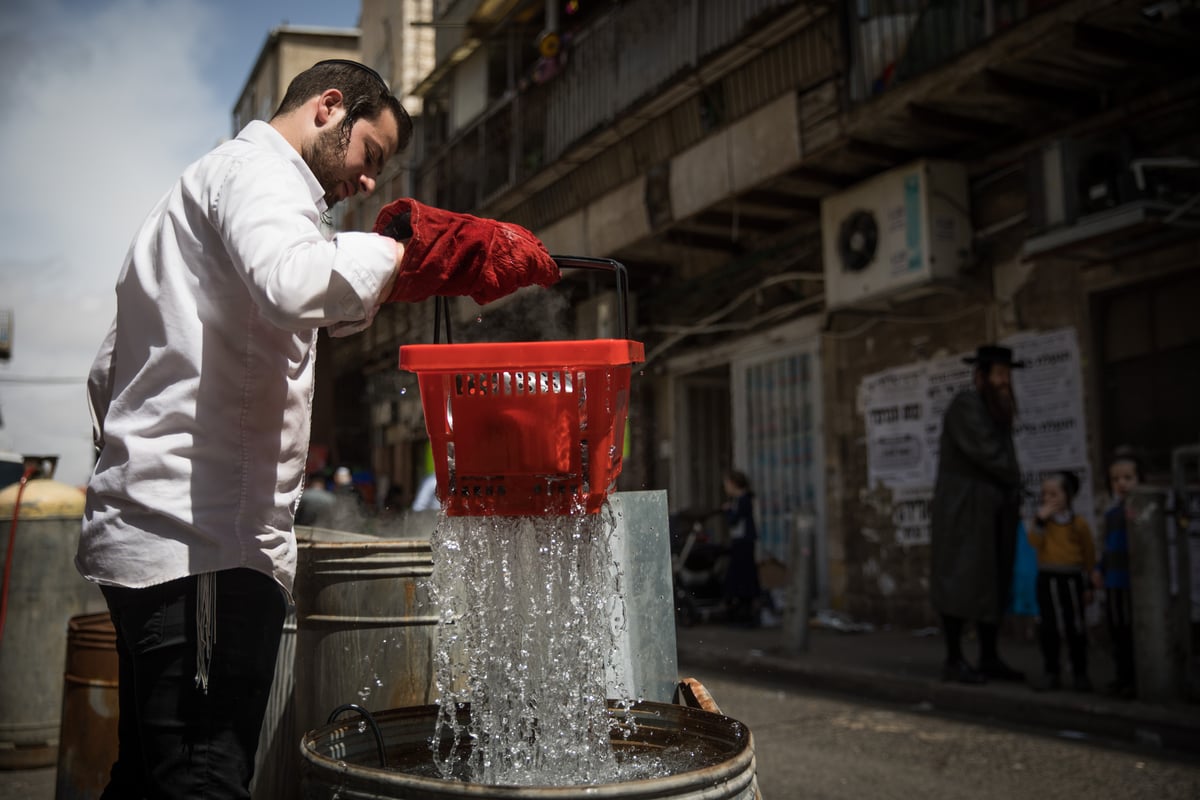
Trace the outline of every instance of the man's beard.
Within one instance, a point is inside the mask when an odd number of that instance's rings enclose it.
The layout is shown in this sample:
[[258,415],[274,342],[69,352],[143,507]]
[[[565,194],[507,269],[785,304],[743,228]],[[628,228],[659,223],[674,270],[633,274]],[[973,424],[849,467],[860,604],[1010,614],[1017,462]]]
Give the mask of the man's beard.
[[1010,387],[998,387],[989,382],[985,381],[981,389],[982,398],[990,415],[998,425],[1007,430],[1012,427],[1016,411],[1016,401]]
[[339,200],[333,192],[342,181],[339,177],[345,168],[345,160],[349,142],[348,138],[343,139],[341,126],[334,128],[327,128],[318,135],[317,140],[304,148],[301,156],[325,191],[324,198],[328,207],[332,207]]

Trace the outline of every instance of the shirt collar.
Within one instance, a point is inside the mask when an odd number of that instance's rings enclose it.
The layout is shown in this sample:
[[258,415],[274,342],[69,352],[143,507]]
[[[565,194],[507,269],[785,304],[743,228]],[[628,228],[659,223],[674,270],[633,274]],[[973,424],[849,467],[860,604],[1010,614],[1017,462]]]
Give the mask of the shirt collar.
[[325,191],[308,165],[292,145],[272,125],[260,120],[254,120],[247,124],[239,133],[237,138],[273,150],[293,164],[309,188],[312,200],[321,214],[325,213],[328,208],[325,198]]

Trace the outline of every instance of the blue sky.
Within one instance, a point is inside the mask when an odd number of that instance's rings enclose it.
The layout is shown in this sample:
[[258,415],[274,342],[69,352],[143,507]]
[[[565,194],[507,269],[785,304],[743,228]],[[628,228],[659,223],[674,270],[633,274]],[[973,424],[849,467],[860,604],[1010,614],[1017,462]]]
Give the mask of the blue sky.
[[361,7],[358,0],[4,0],[0,21],[0,94],[9,112],[0,118],[0,171],[7,191],[0,192],[0,308],[14,311],[13,359],[0,365],[0,450],[61,456],[57,478],[69,484],[84,484],[91,466],[90,427],[82,381],[115,309],[113,286],[134,229],[185,166],[230,134],[231,109],[270,30],[281,24],[355,28]]

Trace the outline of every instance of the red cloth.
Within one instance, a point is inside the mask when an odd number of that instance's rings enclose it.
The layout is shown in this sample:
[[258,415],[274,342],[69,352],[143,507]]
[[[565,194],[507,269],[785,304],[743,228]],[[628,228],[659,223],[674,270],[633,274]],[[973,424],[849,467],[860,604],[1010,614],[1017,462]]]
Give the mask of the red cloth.
[[372,230],[402,241],[409,235],[393,289],[386,302],[416,302],[434,295],[467,295],[482,305],[529,285],[551,286],[560,279],[559,269],[542,243],[528,230],[518,225],[456,213],[425,205],[408,198],[401,198],[382,208]]

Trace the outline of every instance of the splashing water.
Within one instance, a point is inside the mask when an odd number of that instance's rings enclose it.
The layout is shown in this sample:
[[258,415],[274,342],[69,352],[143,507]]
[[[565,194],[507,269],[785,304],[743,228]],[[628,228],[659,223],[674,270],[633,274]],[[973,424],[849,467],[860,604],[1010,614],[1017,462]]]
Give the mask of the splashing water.
[[[459,778],[482,784],[551,785],[602,783],[621,778],[609,734],[615,729],[627,736],[631,724],[620,711],[633,703],[625,700],[611,714],[607,707],[606,669],[617,651],[617,637],[625,624],[624,602],[619,590],[619,571],[612,555],[613,517],[607,503],[600,514],[536,517],[441,517],[431,539],[434,564],[429,593],[440,615],[435,666],[440,709],[432,745],[435,763],[444,779]],[[470,722],[461,723],[455,710],[470,703]]]

